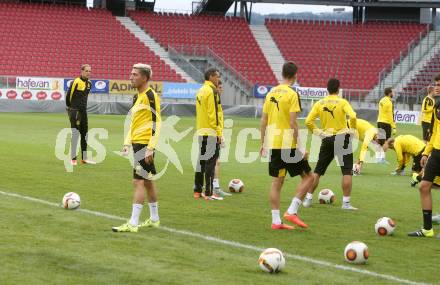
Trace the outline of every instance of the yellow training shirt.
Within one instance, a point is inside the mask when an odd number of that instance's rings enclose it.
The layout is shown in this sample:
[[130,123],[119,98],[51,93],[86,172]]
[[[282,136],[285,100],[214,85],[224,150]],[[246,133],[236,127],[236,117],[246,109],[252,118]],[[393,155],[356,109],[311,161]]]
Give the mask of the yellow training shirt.
[[[356,129],[356,114],[348,101],[336,95],[329,95],[314,104],[306,119],[305,123],[308,129],[315,133],[329,135],[334,135],[345,132],[348,132],[347,119],[347,115],[350,119],[350,126]],[[314,120],[319,117],[320,119],[321,131],[316,125]]]
[[407,162],[404,156],[416,156],[422,152],[425,147],[425,143],[417,137],[410,135],[400,135],[395,138],[394,145],[394,149],[396,153],[396,158],[398,162],[398,167],[400,168],[404,166]]
[[[361,150],[359,156],[359,161],[363,162],[365,158],[366,154],[368,150],[368,147],[371,142],[378,133],[377,128],[375,128],[372,124],[365,120],[361,119],[357,119],[356,124],[356,129],[359,141],[363,141],[362,142]],[[353,128],[350,123],[350,128],[354,129]]]
[[427,145],[423,154],[426,155],[432,154],[431,153],[433,149],[440,150],[440,110],[438,107],[434,107],[433,111],[432,122],[432,134],[430,140],[427,144]]
[[281,84],[271,89],[271,90],[266,96],[263,108],[263,113],[268,115],[268,122],[266,132],[266,146],[270,149],[291,149],[296,148],[297,141],[293,139],[293,131],[290,125],[290,113],[297,113],[301,112],[301,105],[299,96],[288,84]]
[[[196,122],[197,134],[200,136],[215,136],[219,137],[222,136],[222,124],[220,116],[222,115],[222,111],[219,110],[219,96],[216,89],[215,85],[210,81],[206,81],[203,85],[198,91],[196,95]],[[221,115],[219,115],[221,111]]]
[[393,129],[395,129],[396,125],[394,119],[394,110],[393,103],[390,97],[388,96],[384,96],[379,102],[379,109],[377,122],[386,123],[386,124],[390,124]]
[[221,103],[220,96],[221,95],[217,94],[217,98],[218,114],[219,123],[220,131],[220,136],[223,136],[224,122],[224,116],[222,107]]
[[422,122],[431,123],[434,105],[434,99],[428,96],[426,96],[423,100],[422,104],[422,108],[421,113],[422,111],[422,116],[421,120]]
[[148,144],[148,149],[154,149],[156,146],[160,128],[161,118],[160,101],[159,97],[153,89],[149,88],[147,90],[134,96],[133,101],[133,106],[131,110],[131,121],[130,128],[125,140],[124,144],[127,145],[134,143],[143,144]]

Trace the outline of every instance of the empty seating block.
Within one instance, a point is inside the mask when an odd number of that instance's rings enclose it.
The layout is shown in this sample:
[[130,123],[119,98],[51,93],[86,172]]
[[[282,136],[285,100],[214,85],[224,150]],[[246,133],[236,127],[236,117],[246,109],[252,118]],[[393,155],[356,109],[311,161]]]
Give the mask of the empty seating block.
[[427,88],[429,85],[433,85],[434,79],[436,75],[440,74],[440,53],[436,53],[429,62],[425,64],[421,70],[413,77],[412,77],[410,82],[403,89],[400,95],[412,96],[417,97],[417,96],[421,97],[426,96],[427,92]]
[[129,16],[160,44],[165,48],[169,46],[185,46],[191,50],[191,47],[203,46],[207,46],[216,54],[234,69],[252,83],[272,84],[276,83],[276,79],[267,61],[257,43],[248,25],[244,19],[220,16],[212,16],[202,15],[196,16],[171,13],[156,13],[136,11],[130,11]]
[[400,52],[405,51],[411,41],[419,39],[420,33],[426,33],[427,29],[426,25],[410,23],[372,23],[362,24],[308,21],[266,19],[266,25],[285,59],[295,61],[299,67],[298,81],[302,86],[317,87],[325,87],[328,79],[336,76],[341,82],[341,87],[347,89],[372,89],[378,82],[379,73],[385,68],[389,68],[392,60],[400,58]]
[[109,11],[101,9],[86,10],[86,8],[60,5],[0,3],[0,33],[2,37],[2,46],[0,56],[0,75],[16,75],[62,77],[70,77],[78,74],[81,64],[88,63],[92,65],[92,77],[108,79],[128,79],[133,64],[140,62],[151,64],[153,71],[153,80],[184,82],[182,78],[116,20]]

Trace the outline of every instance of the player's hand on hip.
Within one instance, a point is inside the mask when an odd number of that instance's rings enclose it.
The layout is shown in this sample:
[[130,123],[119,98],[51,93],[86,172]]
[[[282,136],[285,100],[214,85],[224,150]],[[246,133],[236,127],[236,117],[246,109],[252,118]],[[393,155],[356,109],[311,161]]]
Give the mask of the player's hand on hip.
[[154,161],[154,150],[149,149],[147,148],[145,155],[145,162],[148,164],[152,164]]

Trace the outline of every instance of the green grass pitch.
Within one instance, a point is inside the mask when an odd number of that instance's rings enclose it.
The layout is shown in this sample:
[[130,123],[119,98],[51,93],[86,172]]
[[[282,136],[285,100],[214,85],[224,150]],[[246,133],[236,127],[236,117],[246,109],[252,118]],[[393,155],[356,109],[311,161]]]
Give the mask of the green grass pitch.
[[[221,184],[224,190],[231,178],[241,178],[244,182],[247,190],[219,202],[192,199],[193,173],[190,156],[192,132],[178,143],[171,142],[179,157],[183,167],[183,175],[172,165],[158,183],[161,226],[262,248],[275,247],[287,253],[418,282],[439,283],[440,240],[411,238],[405,237],[407,232],[418,229],[422,223],[418,190],[409,186],[409,176],[395,177],[390,175],[396,165],[393,151],[387,152],[388,165],[366,164],[361,177],[354,177],[352,204],[361,209],[357,212],[341,211],[340,169],[333,163],[321,181],[320,188],[331,188],[338,198],[334,205],[320,205],[316,203],[316,193],[313,208],[300,208],[300,215],[310,228],[306,230],[270,231],[271,218],[268,197],[270,178],[267,173],[267,163],[259,161],[242,165],[234,159],[235,136],[242,128],[259,128],[259,119],[234,118],[234,125],[229,162],[221,164]],[[259,252],[160,229],[142,229],[136,234],[111,233],[111,226],[122,224],[120,220],[101,217],[78,211],[72,211],[0,194],[0,284],[267,284],[396,284],[395,281],[289,258],[283,273],[272,275],[262,272],[257,265]],[[0,118],[1,133],[0,138],[0,191],[33,197],[58,204],[65,192],[75,191],[82,197],[81,208],[127,218],[131,214],[132,170],[127,160],[113,153],[122,147],[124,116],[89,115],[89,128],[104,128],[108,130],[109,138],[100,141],[108,151],[103,163],[92,166],[78,165],[71,174],[65,171],[63,162],[54,157],[55,141],[59,131],[68,126],[67,116],[63,114],[15,114],[1,113]],[[366,265],[354,266],[344,263],[343,252],[345,245],[354,240],[364,241],[369,247],[370,257]],[[374,231],[374,223],[382,216],[392,217],[397,223],[395,234],[390,237],[378,237]],[[281,213],[289,206],[298,178],[288,178],[283,189]],[[398,134],[412,134],[421,137],[420,126],[398,125]],[[181,132],[195,124],[194,118],[184,117],[176,125]],[[248,139],[246,150],[256,152],[259,148],[259,140]],[[434,213],[440,204],[440,194],[434,189]],[[164,163],[164,155],[158,154],[156,159],[159,170]],[[149,215],[147,206],[142,215],[143,220]],[[440,233],[440,227],[434,226],[436,233]]]

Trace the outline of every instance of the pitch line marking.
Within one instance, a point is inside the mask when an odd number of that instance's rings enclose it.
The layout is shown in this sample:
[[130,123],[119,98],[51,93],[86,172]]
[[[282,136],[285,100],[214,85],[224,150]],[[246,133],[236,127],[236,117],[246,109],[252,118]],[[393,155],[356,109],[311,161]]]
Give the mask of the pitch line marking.
[[[403,284],[418,285],[428,285],[429,283],[418,282],[400,278],[395,276],[384,274],[358,268],[337,264],[308,257],[284,252],[285,257],[313,264],[344,271],[348,271],[370,276]],[[162,226],[157,229],[173,233],[193,237],[221,244],[232,247],[246,249],[258,252],[259,253],[265,249],[255,246],[241,243],[233,241],[225,240],[218,238],[189,231],[176,229]],[[32,197],[9,192],[0,191],[1,195],[7,196],[55,207],[60,207],[60,204]],[[128,219],[118,216],[80,208],[74,211],[114,220],[126,221]]]

